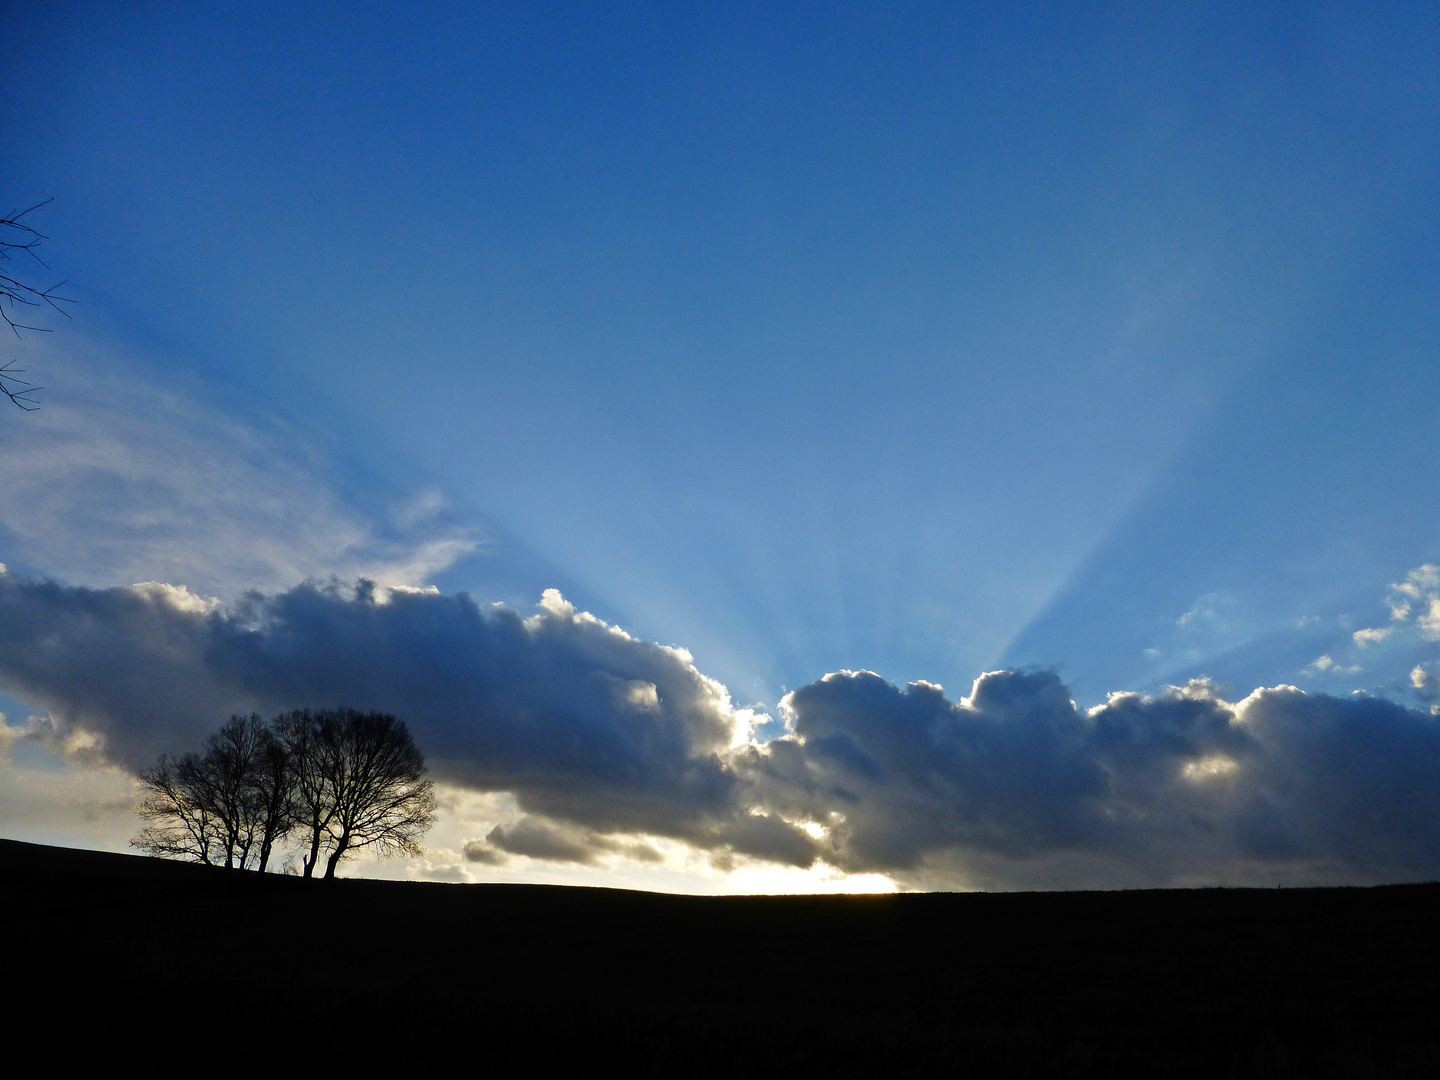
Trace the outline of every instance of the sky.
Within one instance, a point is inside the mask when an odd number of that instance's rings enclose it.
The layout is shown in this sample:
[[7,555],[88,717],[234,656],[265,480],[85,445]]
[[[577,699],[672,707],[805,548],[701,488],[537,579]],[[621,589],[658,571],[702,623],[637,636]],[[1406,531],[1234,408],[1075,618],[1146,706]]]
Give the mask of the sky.
[[351,864],[350,873],[449,880],[563,881],[697,892],[1360,882],[1440,878],[1440,456],[1440,11],[1430,4],[655,4],[57,4],[10,12],[12,48],[0,81],[1,201],[45,233],[42,266],[11,260],[75,300],[0,353],[43,387],[36,413],[0,412],[0,712],[0,836],[123,850],[135,831],[133,775],[161,754],[192,750],[231,713],[342,705],[390,710],[412,725],[441,790],[443,811],[423,859]]

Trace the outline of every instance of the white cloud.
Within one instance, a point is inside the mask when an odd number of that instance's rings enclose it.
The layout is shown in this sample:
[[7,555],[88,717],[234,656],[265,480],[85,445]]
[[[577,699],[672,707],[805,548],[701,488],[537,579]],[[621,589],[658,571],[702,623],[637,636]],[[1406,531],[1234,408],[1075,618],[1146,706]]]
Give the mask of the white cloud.
[[1230,599],[1221,593],[1210,593],[1198,598],[1192,608],[1180,615],[1176,621],[1176,627],[1186,627],[1201,622],[1214,624],[1218,626],[1223,625],[1221,609],[1230,603]]
[[1417,624],[1423,636],[1429,641],[1440,641],[1440,597],[1430,597],[1428,612],[1417,619]]
[[1387,602],[1390,608],[1392,620],[1402,621],[1407,620],[1417,602],[1422,608],[1429,606],[1431,619],[1436,615],[1435,603],[1440,600],[1440,566],[1427,563],[1410,572],[1404,581],[1389,585],[1390,596]]
[[1312,677],[1322,674],[1355,674],[1362,670],[1361,665],[1342,665],[1338,663],[1328,654],[1324,654],[1314,661],[1303,670],[1302,674]]
[[165,603],[179,611],[207,615],[217,610],[219,606],[219,598],[198,596],[185,586],[176,586],[165,583],[152,581],[137,583],[131,587],[135,593],[161,603]]
[[1423,701],[1432,703],[1440,701],[1440,676],[1430,667],[1418,663],[1410,672],[1410,682],[1413,690],[1418,698]]
[[[1419,653],[1422,663],[1413,670],[1423,673],[1429,669],[1422,655],[1431,651],[1425,642],[1440,641],[1440,566],[1426,563],[1409,572],[1404,579],[1389,586],[1386,602],[1391,614],[1391,625],[1379,627],[1364,627],[1351,633],[1352,644],[1361,651],[1388,642],[1386,652],[1392,656],[1399,650],[1408,651],[1412,657]],[[1352,674],[1361,670],[1359,665],[1344,665],[1326,654],[1305,668],[1303,674],[1312,677],[1322,674]],[[1412,691],[1423,701],[1433,701],[1428,683],[1415,682],[1412,671]]]

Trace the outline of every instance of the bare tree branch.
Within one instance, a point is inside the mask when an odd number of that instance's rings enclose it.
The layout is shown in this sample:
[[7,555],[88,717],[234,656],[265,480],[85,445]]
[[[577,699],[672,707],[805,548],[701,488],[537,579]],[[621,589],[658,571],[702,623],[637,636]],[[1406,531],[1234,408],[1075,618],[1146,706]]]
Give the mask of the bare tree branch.
[[[20,320],[29,318],[23,310],[48,308],[67,318],[71,316],[61,305],[76,302],[58,292],[67,283],[63,281],[47,287],[42,287],[12,273],[8,266],[12,259],[22,254],[29,257],[40,269],[49,269],[36,251],[48,237],[24,220],[26,216],[54,200],[48,199],[20,211],[12,210],[0,218],[0,316],[18,339],[21,331],[50,332],[51,328]],[[39,407],[31,396],[42,389],[14,376],[24,371],[14,368],[12,361],[0,367],[0,390],[16,405],[26,411],[33,411]]]
[[13,366],[18,362],[13,360],[0,366],[0,391],[19,407],[26,411],[34,411],[40,407],[30,396],[44,388],[36,386],[14,376],[25,373],[23,369],[18,369]]
[[[38,308],[47,306],[64,317],[70,317],[61,304],[75,303],[74,299],[65,297],[58,292],[67,282],[62,281],[46,288],[41,288],[0,269],[0,316],[18,337],[21,329],[49,333],[49,328],[17,322],[13,316],[17,305]],[[11,211],[0,219],[0,263],[8,263],[17,253],[24,252],[42,269],[50,269],[35,251],[48,237],[23,220],[27,215],[54,200],[47,199],[22,211]]]
[[202,781],[199,759],[192,753],[175,760],[164,754],[156,765],[139,776],[144,795],[137,811],[148,824],[130,844],[148,854],[214,865],[214,855],[222,843],[222,831]]

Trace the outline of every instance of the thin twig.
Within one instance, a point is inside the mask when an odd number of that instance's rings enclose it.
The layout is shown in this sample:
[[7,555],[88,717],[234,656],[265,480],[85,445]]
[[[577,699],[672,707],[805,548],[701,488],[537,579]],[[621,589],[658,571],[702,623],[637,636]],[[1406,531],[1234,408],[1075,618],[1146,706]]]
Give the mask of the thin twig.
[[[64,297],[58,291],[67,283],[63,281],[47,288],[37,287],[5,273],[0,273],[0,316],[18,337],[22,329],[38,332],[48,332],[49,328],[35,326],[15,320],[11,315],[17,305],[36,307],[46,305],[68,319],[70,314],[59,305],[76,302],[73,298]],[[11,211],[0,219],[0,262],[8,261],[14,252],[26,251],[42,268],[49,268],[34,250],[48,237],[21,219],[30,213],[54,200],[47,199],[22,211]]]
[[[26,411],[35,411],[41,406],[30,397],[44,388],[33,385],[24,380],[18,379],[16,375],[25,373],[23,369],[18,369],[13,366],[17,361],[12,361],[0,366],[0,390],[17,406]],[[14,384],[22,389],[15,389],[9,384]]]

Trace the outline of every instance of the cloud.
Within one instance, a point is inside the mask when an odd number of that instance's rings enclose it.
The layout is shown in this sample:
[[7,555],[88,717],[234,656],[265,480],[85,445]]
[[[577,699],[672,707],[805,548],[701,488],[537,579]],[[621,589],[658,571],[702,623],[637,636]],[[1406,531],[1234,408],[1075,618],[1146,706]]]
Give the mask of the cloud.
[[1423,636],[1429,641],[1440,641],[1440,597],[1430,597],[1428,611],[1417,618],[1417,624]]
[[1404,581],[1390,585],[1388,603],[1393,621],[1406,621],[1418,605],[1423,613],[1416,620],[1422,634],[1429,640],[1440,640],[1440,566],[1427,563],[1409,572]]
[[1198,597],[1191,608],[1180,615],[1175,621],[1176,627],[1186,627],[1208,633],[1224,630],[1232,620],[1228,617],[1235,607],[1235,602],[1232,596],[1219,592],[1212,592]]
[[[489,850],[498,849],[506,853],[553,861],[587,863],[593,863],[599,853],[608,848],[593,835],[572,829],[568,829],[532,816],[527,816],[510,825],[496,825],[485,837]],[[466,846],[465,855],[472,861],[479,861],[479,844]]]
[[1338,663],[1328,654],[1323,654],[1304,669],[1301,674],[1311,677],[1322,674],[1354,674],[1359,672],[1363,669],[1358,665],[1345,666]]
[[30,717],[25,723],[10,725],[4,714],[0,714],[0,816],[7,837],[41,843],[81,843],[98,848],[122,848],[135,829],[133,778],[126,770],[106,764],[94,750],[94,739],[77,732],[67,745],[54,746],[70,767],[58,767],[50,760],[27,761],[24,750],[53,741],[50,722],[45,717]]
[[[1349,643],[1332,642],[1332,652],[1319,657],[1300,672],[1306,677],[1357,675],[1363,668],[1355,661],[1359,652],[1367,652],[1372,659],[1371,668],[1403,669],[1419,661],[1422,666],[1415,670],[1428,670],[1429,659],[1434,653],[1431,643],[1440,639],[1440,566],[1426,563],[1409,572],[1403,580],[1388,586],[1386,602],[1390,615],[1389,625],[1364,627],[1349,633]],[[1414,682],[1409,686],[1390,687],[1390,692],[1412,693],[1421,701],[1430,702],[1428,687]],[[1349,620],[1343,617],[1339,623],[1348,630]],[[1353,647],[1349,655],[1338,650]]]
[[497,849],[486,839],[481,840],[477,839],[466,842],[462,850],[463,857],[470,862],[488,865],[503,865],[507,860],[505,853]]
[[724,687],[699,672],[686,651],[632,638],[550,592],[534,617],[433,591],[302,585],[270,596],[255,593],[228,607],[197,604],[188,592],[144,586],[92,590],[3,573],[0,584],[0,680],[12,691],[49,708],[57,741],[79,731],[95,738],[109,759],[138,770],[160,754],[189,748],[229,713],[345,703],[397,713],[409,722],[441,778],[476,791],[514,791],[523,809],[604,832],[658,833],[706,846],[772,854],[777,839],[736,814],[736,778],[722,760],[737,741],[745,741],[757,714],[734,708]]
[[610,837],[570,824],[548,820],[534,815],[525,815],[512,822],[496,824],[482,840],[471,840],[463,846],[466,861],[493,865],[506,863],[508,855],[521,856],[545,861],[593,865],[610,856],[619,856],[642,863],[663,861],[662,853],[644,840]]
[[653,858],[679,844],[722,869],[761,865],[878,875],[916,886],[1046,887],[1265,881],[1379,881],[1440,875],[1440,719],[1375,696],[1340,698],[1274,686],[1233,702],[1205,680],[1154,695],[1116,694],[1095,709],[1079,710],[1062,680],[1050,671],[990,671],[957,701],[931,682],[897,686],[869,671],[835,672],[786,695],[779,705],[789,732],[762,745],[753,734],[770,716],[734,707],[724,686],[699,671],[687,651],[636,638],[548,592],[534,615],[429,590],[306,584],[219,605],[164,585],[90,589],[4,573],[0,575],[0,684],[50,710],[23,736],[137,769],[162,753],[189,749],[230,712],[344,704],[393,712],[409,721],[438,778],[457,791],[507,793],[504,814],[460,840],[436,873],[515,860],[587,866]]
[[1434,702],[1440,699],[1440,676],[1433,670],[1425,665],[1417,664],[1412,670],[1409,677],[1411,685],[1416,697],[1425,702]]
[[199,396],[145,377],[143,365],[100,356],[79,337],[70,335],[66,358],[48,353],[37,366],[71,375],[63,402],[38,410],[19,423],[0,425],[0,451],[6,460],[6,498],[0,502],[0,536],[10,561],[23,561],[70,580],[93,583],[161,581],[182,583],[199,594],[234,598],[249,588],[280,589],[310,578],[365,576],[383,585],[419,585],[479,546],[477,535],[446,520],[442,498],[435,492],[418,492],[374,513],[363,513],[340,498],[329,461],[314,437],[276,415],[257,413],[244,421],[202,403]]
[[[1435,876],[1440,864],[1440,728],[1435,718],[1380,698],[1308,695],[1290,686],[1261,690],[1234,704],[1202,681],[1155,696],[1117,694],[1089,713],[1078,710],[1055,674],[1007,671],[982,675],[969,698],[953,703],[926,686],[896,687],[868,673],[840,673],[795,692],[786,700],[804,757],[774,800],[803,789],[813,801],[792,808],[843,816],[832,857],[849,869],[890,869],[924,884],[1099,884],[1242,880],[1259,867],[1309,880],[1381,880]],[[811,753],[809,742],[843,738],[851,743],[848,760]]]

